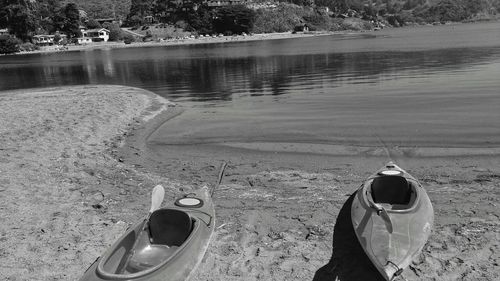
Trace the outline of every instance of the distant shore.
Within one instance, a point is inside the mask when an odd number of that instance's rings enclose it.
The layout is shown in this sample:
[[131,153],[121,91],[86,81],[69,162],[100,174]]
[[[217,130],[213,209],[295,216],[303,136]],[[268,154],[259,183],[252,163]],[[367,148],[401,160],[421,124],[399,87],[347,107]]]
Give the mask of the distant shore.
[[72,51],[99,50],[126,48],[154,47],[187,45],[238,42],[282,39],[297,38],[302,38],[320,36],[326,36],[336,34],[344,34],[353,33],[354,31],[331,32],[327,31],[319,31],[317,32],[302,32],[294,33],[290,32],[276,33],[259,34],[212,37],[205,37],[163,40],[143,42],[133,42],[130,44],[126,44],[122,42],[101,42],[82,45],[50,46],[41,47],[40,50],[25,52],[20,52],[13,55],[19,55],[41,53],[52,53]]
[[[202,36],[194,38],[165,39],[142,42],[133,42],[129,44],[122,42],[109,41],[107,42],[98,42],[89,44],[58,46],[60,45],[46,46],[42,47],[38,50],[25,52],[19,52],[11,55],[19,55],[43,53],[52,53],[73,51],[100,50],[104,50],[124,48],[158,47],[165,46],[176,46],[202,44],[212,44],[221,43],[240,42],[270,40],[274,40],[296,38],[304,38],[322,36],[341,35],[371,33],[376,32],[381,29],[375,29],[373,30],[353,30],[331,31],[292,32],[270,33],[242,35],[224,36]],[[451,22],[438,25],[455,25],[476,23],[476,22]],[[400,28],[415,28],[429,26],[434,26],[431,24],[423,25],[408,25]],[[477,23],[491,22],[498,22],[498,18],[485,21],[477,21]],[[393,27],[386,27],[382,30],[389,29],[393,29]]]

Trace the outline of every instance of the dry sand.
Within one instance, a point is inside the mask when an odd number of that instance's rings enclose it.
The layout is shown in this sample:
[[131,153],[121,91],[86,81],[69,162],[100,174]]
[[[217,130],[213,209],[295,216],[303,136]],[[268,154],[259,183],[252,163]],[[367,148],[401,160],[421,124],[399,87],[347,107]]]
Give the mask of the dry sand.
[[111,151],[117,147],[132,128],[165,108],[168,102],[151,93],[135,88],[116,86],[86,86],[80,87],[27,90],[0,93],[0,214],[0,280],[76,280],[106,247],[135,220],[147,212],[150,188],[157,183],[163,183],[167,190],[173,186],[171,182],[165,182],[162,177],[139,173],[134,168],[111,157]]
[[[167,201],[183,190],[215,182],[220,164],[225,160],[228,164],[223,182],[214,195],[217,215],[217,226],[214,238],[205,257],[194,280],[381,280],[362,252],[355,238],[349,218],[350,196],[367,176],[386,162],[387,158],[378,153],[346,156],[327,156],[310,153],[293,153],[278,149],[274,152],[215,145],[187,147],[178,146],[158,147],[147,143],[147,138],[163,122],[182,114],[182,110],[145,91],[128,87],[106,86],[85,86],[0,93],[0,211],[0,280],[76,280],[98,255],[131,224],[148,210],[150,187],[161,182],[167,189]],[[422,254],[397,280],[498,280],[500,276],[500,237],[498,200],[500,193],[500,158],[495,156],[409,157],[395,149],[391,153],[399,165],[421,180],[434,205],[436,220],[432,235]],[[150,118],[161,110],[162,114]]]

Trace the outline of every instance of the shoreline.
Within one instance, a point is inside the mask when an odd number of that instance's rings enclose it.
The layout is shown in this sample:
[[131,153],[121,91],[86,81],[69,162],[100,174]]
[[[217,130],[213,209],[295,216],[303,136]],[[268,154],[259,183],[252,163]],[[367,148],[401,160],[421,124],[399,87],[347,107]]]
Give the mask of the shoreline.
[[281,32],[246,35],[240,35],[216,37],[206,37],[179,39],[171,39],[159,41],[139,42],[134,42],[130,44],[126,44],[122,42],[106,42],[82,45],[69,45],[65,47],[59,46],[47,46],[40,50],[16,53],[7,55],[51,54],[49,53],[55,53],[77,51],[109,50],[111,49],[134,48],[157,47],[180,46],[206,44],[228,43],[235,42],[245,42],[267,40],[275,40],[297,38],[304,38],[321,36],[350,35],[370,33],[376,33],[384,30],[391,29],[418,28],[438,26],[449,26],[465,24],[488,23],[498,22],[499,19],[484,20],[468,22],[451,22],[437,25],[429,24],[422,24],[406,25],[398,28],[389,26],[379,30],[375,29],[369,30],[352,30],[330,31],[322,31],[300,32],[295,33],[289,32]]
[[[362,153],[353,158],[351,154],[331,156],[306,153],[293,153],[275,149],[279,144],[273,144],[267,150],[258,143],[247,144],[251,149],[221,145],[161,145],[145,143],[158,126],[150,123],[150,128],[138,134],[144,137],[128,138],[126,144],[116,155],[153,173],[164,173],[173,179],[198,185],[214,182],[221,162],[228,163],[223,181],[214,196],[217,218],[215,236],[193,280],[199,281],[270,280],[310,280],[317,281],[342,280],[383,280],[359,247],[356,238],[348,229],[352,227],[348,213],[351,195],[370,173],[384,165],[388,160],[382,149],[370,155]],[[411,155],[396,155],[396,162],[419,180],[427,191],[434,206],[436,220],[432,234],[421,255],[406,269],[398,280],[425,280],[429,279],[456,280],[460,275],[465,280],[483,279],[492,281],[500,277],[500,272],[491,264],[500,261],[500,256],[484,254],[489,249],[500,249],[500,242],[493,237],[500,237],[500,212],[492,201],[500,195],[500,160],[496,157],[466,153],[460,156],[415,157]],[[181,113],[183,109],[174,107],[169,116],[164,119],[167,123]]]
[[[292,280],[382,280],[364,255],[355,249],[356,242],[349,234],[349,198],[366,177],[388,161],[383,154],[365,157],[294,154],[277,151],[243,151],[236,148],[196,146],[156,146],[148,142],[148,137],[162,124],[182,114],[183,109],[148,91],[122,86],[90,85],[0,92],[1,123],[0,132],[0,209],[2,213],[0,232],[0,280],[75,280],[124,230],[147,212],[151,187],[160,183],[167,189],[165,202],[181,193],[216,180],[222,160],[228,163],[222,183],[214,195],[217,217],[217,225],[209,248],[193,279],[197,281]],[[430,239],[422,253],[402,275],[406,280],[458,280],[497,280],[500,276],[497,265],[500,261],[500,212],[497,201],[500,195],[500,159],[481,157],[448,158],[438,157],[429,159],[407,156],[396,159],[399,165],[420,180],[430,197],[435,209],[435,224]]]
[[229,36],[217,37],[206,37],[183,39],[175,39],[159,41],[141,42],[134,42],[130,44],[126,44],[122,42],[109,42],[81,45],[68,45],[66,49],[59,46],[55,46],[41,47],[45,49],[33,51],[16,53],[12,55],[44,54],[77,51],[82,51],[103,50],[129,48],[161,47],[194,45],[239,42],[245,42],[267,40],[275,40],[297,38],[306,38],[311,37],[361,33],[366,31],[320,31],[307,33],[299,32],[294,34],[290,32],[261,34]]

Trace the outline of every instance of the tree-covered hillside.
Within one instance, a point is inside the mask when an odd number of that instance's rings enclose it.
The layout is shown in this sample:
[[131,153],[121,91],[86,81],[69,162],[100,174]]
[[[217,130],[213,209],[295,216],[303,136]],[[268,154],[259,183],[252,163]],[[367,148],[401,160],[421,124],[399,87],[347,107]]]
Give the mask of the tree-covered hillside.
[[[306,26],[310,30],[368,29],[378,26],[401,26],[405,25],[455,21],[455,22],[493,18],[500,12],[500,0],[246,0],[239,2],[254,11],[242,13],[244,8],[235,6],[223,7],[215,7],[205,0],[132,0],[130,12],[125,23],[129,26],[139,26],[146,23],[144,20],[145,16],[152,16],[161,23],[175,24],[177,26],[202,33],[220,33],[224,27],[220,23],[220,19],[224,17],[231,23],[243,22],[238,14],[243,15],[245,22],[251,22],[252,26],[246,25],[244,29],[251,32],[277,32],[290,31],[301,26]],[[232,24],[221,33],[233,33],[241,29],[238,25]]]
[[87,15],[91,18],[97,19],[102,18],[114,18],[124,20],[130,11],[131,0],[74,0],[65,0],[60,2],[68,3],[73,2],[77,4],[79,8],[85,11]]
[[[150,16],[162,23],[173,24],[182,29],[202,33],[227,33],[291,31],[298,26],[306,26],[310,30],[364,29],[381,25],[399,26],[416,23],[429,23],[453,21],[471,21],[496,17],[500,10],[500,0],[241,0],[239,6],[213,7],[208,0],[52,0],[0,0],[0,28],[8,28],[11,34],[24,41],[29,41],[32,35],[61,32],[71,37],[79,36],[78,25],[83,24],[96,26],[96,22],[91,19],[105,18],[126,19],[129,26],[137,26],[145,23],[145,17]],[[120,29],[116,26],[116,32]]]
[[[240,3],[247,4],[281,2],[289,3],[304,7],[328,7],[336,16],[345,14],[369,17],[381,16],[382,17],[396,17],[403,21],[425,22],[446,21],[461,21],[487,15],[495,15],[500,12],[500,0],[247,0]],[[172,7],[184,2],[179,0],[126,0],[132,2],[129,17],[136,15],[141,17],[147,14],[153,15],[158,12],[158,7]],[[207,1],[203,0],[190,0],[181,5],[189,3],[199,6],[203,6]],[[98,0],[82,0],[81,3],[96,1]],[[113,0],[116,2],[121,2],[124,0]]]

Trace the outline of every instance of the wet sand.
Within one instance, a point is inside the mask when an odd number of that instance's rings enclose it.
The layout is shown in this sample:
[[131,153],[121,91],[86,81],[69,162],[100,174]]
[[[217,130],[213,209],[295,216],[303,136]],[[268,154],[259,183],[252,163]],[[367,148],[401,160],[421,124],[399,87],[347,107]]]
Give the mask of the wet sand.
[[[350,220],[350,200],[353,193],[369,175],[390,160],[394,160],[422,182],[434,205],[436,219],[433,233],[422,254],[397,280],[497,280],[500,276],[498,247],[500,235],[498,202],[500,182],[500,164],[497,148],[447,148],[381,147],[379,143],[371,147],[329,146],[322,144],[284,143],[217,143],[164,145],[169,141],[158,143],[130,138],[128,142],[119,153],[126,161],[150,171],[164,173],[177,180],[199,186],[205,183],[215,182],[220,164],[227,161],[226,174],[214,197],[217,215],[217,227],[214,239],[195,280],[383,280],[367,259],[355,237]],[[183,114],[183,108],[177,107],[171,111],[163,127],[176,122],[176,118]],[[159,139],[151,129],[148,133],[150,141]],[[138,147],[142,147],[139,155],[129,153]],[[192,128],[185,128],[185,133],[190,136]]]
[[[2,214],[0,225],[0,280],[77,280],[88,266],[132,223],[148,211],[150,189],[159,182],[167,188],[165,203],[183,191],[216,182],[221,162],[228,163],[222,183],[215,193],[217,224],[214,239],[193,280],[382,280],[362,252],[354,236],[349,216],[350,196],[366,177],[388,161],[387,155],[422,182],[435,208],[435,225],[430,239],[419,258],[396,280],[499,280],[500,238],[498,198],[500,191],[500,159],[495,156],[459,154],[426,157],[402,153],[400,147],[373,147],[370,153],[354,150],[347,155],[340,153],[323,154],[315,144],[309,144],[312,150],[293,150],[288,143],[274,143],[272,148],[255,143],[247,146],[230,146],[222,144],[188,145],[158,145],[147,141],[163,122],[173,122],[184,110],[144,90],[117,86],[84,86],[80,87],[28,90],[0,93],[1,124],[0,139],[0,207]],[[351,151],[348,146],[339,151]]]

